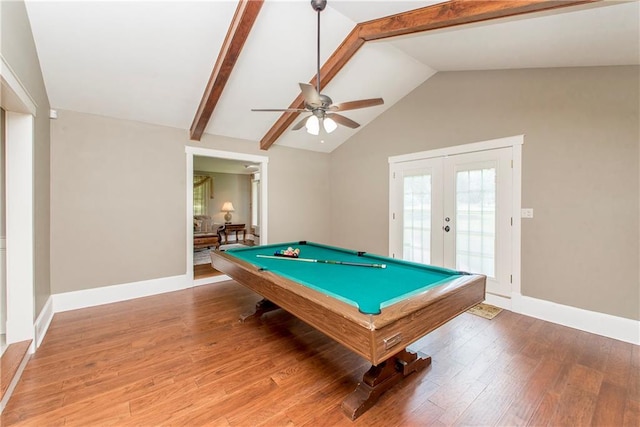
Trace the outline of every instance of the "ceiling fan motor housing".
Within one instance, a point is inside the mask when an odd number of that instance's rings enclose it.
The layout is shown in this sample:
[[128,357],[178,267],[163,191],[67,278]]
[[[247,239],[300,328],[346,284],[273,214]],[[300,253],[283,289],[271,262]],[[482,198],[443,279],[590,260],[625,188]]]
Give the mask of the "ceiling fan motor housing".
[[311,0],[311,2],[310,2],[313,9],[318,12],[322,11],[325,9],[327,2],[327,0]]
[[305,101],[305,108],[311,111],[318,110],[325,110],[329,108],[333,103],[332,99],[328,96],[323,94],[319,94],[319,99],[321,103],[321,105],[314,104],[314,105],[309,104]]

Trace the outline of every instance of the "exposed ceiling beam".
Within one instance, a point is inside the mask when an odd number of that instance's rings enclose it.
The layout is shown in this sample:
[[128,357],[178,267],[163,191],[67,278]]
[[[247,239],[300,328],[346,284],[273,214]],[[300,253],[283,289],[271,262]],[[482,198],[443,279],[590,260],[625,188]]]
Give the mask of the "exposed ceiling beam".
[[263,4],[264,0],[240,0],[221,49],[190,129],[190,138],[197,141],[201,139],[213,112],[218,102],[255,21]]
[[[324,88],[337,74],[365,42],[466,24],[565,7],[600,1],[602,0],[510,0],[506,1],[494,0],[453,0],[437,4],[386,17],[357,24],[320,70],[320,89]],[[295,120],[299,113],[284,112],[260,141],[260,148],[267,151]],[[300,94],[288,108],[295,109],[304,108],[304,100]],[[316,75],[309,82],[315,85]]]

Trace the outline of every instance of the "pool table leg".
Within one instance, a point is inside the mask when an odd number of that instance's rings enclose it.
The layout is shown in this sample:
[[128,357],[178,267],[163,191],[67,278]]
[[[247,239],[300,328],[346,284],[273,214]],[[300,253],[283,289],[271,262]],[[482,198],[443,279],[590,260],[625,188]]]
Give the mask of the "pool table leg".
[[386,391],[391,388],[405,377],[413,372],[417,372],[425,368],[431,364],[431,357],[420,352],[416,353],[409,352],[405,349],[386,361],[378,365],[374,365],[364,374],[363,379],[352,393],[346,397],[342,404],[342,408],[346,415],[354,420],[374,405],[380,396]]
[[242,324],[248,319],[257,319],[261,317],[264,313],[275,310],[280,308],[279,306],[272,302],[266,299],[262,299],[256,303],[256,305],[253,311],[242,314],[239,319]]

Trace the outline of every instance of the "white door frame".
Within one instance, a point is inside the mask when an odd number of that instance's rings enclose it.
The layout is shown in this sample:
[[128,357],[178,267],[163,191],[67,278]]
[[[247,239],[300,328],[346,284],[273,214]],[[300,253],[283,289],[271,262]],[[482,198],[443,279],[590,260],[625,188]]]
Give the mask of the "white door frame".
[[[260,164],[260,173],[261,177],[260,194],[261,199],[260,212],[261,223],[260,226],[260,243],[265,245],[268,241],[268,202],[267,198],[268,178],[268,164],[269,158],[266,156],[238,153],[190,146],[185,147],[187,165],[186,170],[186,190],[187,198],[186,233],[187,237],[186,242],[186,248],[187,282],[196,285],[200,283],[194,283],[193,266],[193,163],[194,156],[218,158],[248,162]],[[208,279],[205,282],[210,283]]]
[[[399,163],[460,154],[512,147],[513,163],[512,178],[513,182],[512,213],[513,224],[512,229],[512,270],[511,299],[488,294],[486,302],[510,309],[513,297],[521,295],[521,197],[522,161],[522,146],[524,142],[524,134],[514,136],[455,146],[389,157],[388,162],[390,166],[389,171],[389,235],[392,236],[393,219],[395,214],[393,201],[398,197],[393,180],[393,176]],[[389,254],[393,251],[392,240],[390,237],[389,242]]]
[[5,166],[6,180],[6,262],[7,312],[6,334],[7,344],[35,338],[34,321],[35,317],[34,280],[34,121],[37,105],[26,89],[21,83],[4,58],[0,56],[1,61],[0,70],[1,95],[0,99],[2,107],[6,112],[5,119],[6,131],[6,162]]

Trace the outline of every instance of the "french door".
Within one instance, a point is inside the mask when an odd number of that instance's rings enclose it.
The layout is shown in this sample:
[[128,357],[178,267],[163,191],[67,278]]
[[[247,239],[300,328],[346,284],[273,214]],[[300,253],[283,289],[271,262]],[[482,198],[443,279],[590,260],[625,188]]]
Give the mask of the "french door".
[[495,149],[395,163],[391,165],[391,207],[392,211],[390,245],[391,255],[397,258],[475,273],[485,274],[487,278],[487,292],[503,296],[511,295],[512,250],[511,246],[512,210],[512,147]]

